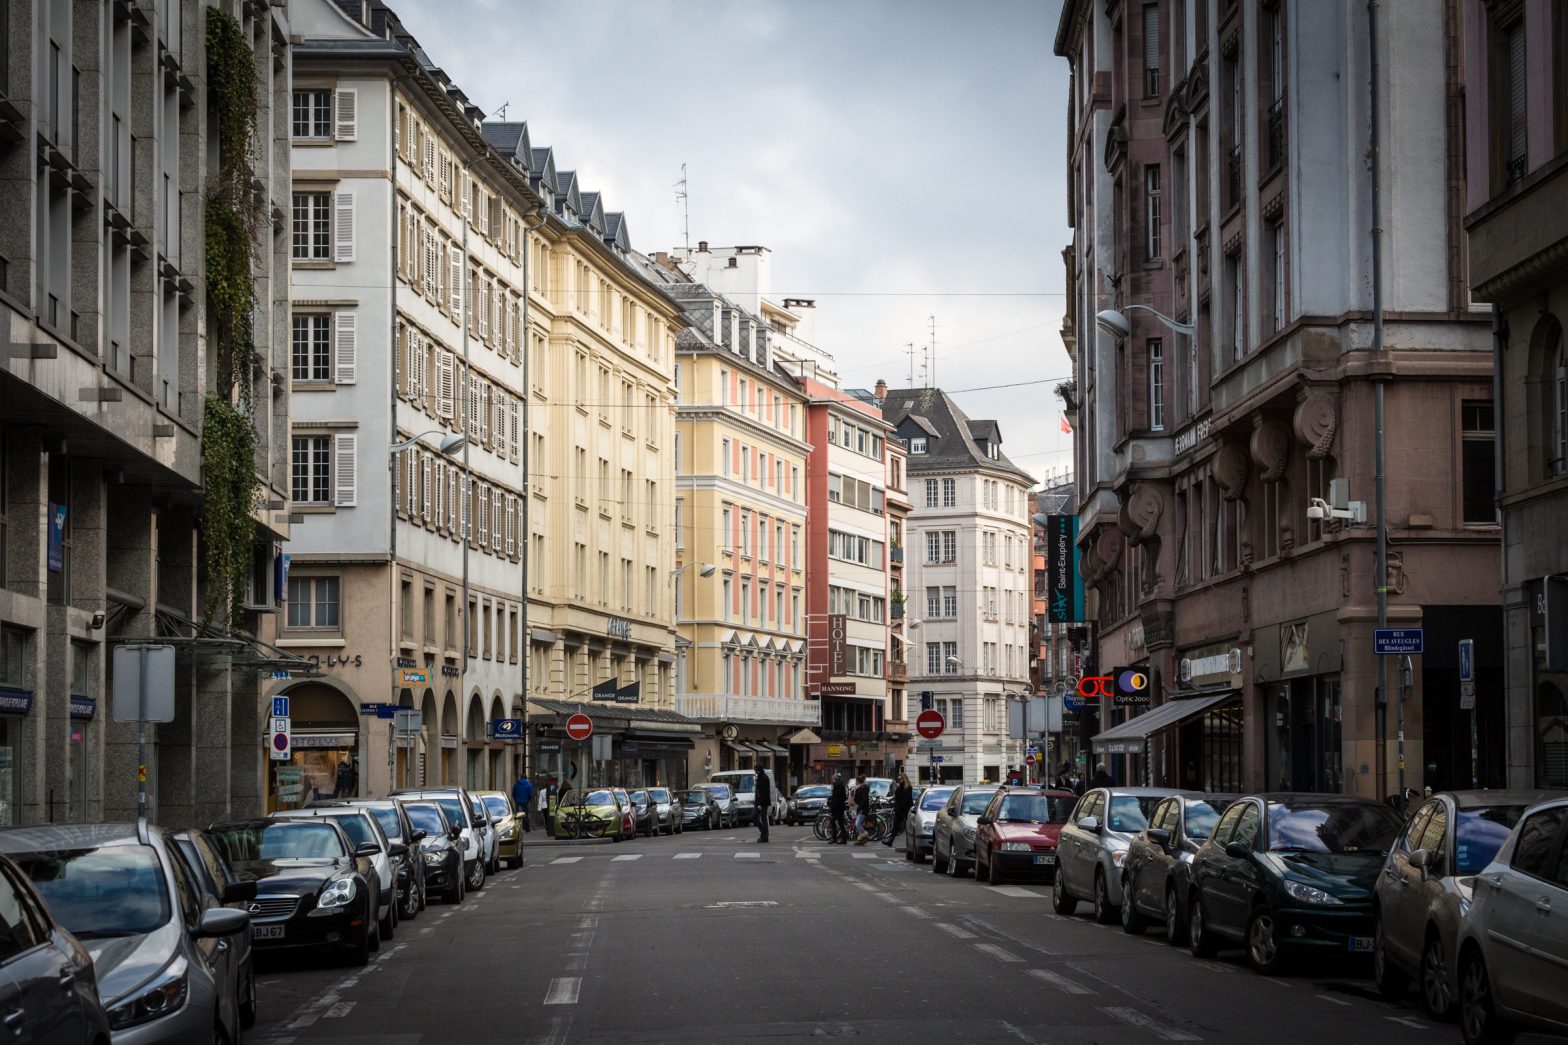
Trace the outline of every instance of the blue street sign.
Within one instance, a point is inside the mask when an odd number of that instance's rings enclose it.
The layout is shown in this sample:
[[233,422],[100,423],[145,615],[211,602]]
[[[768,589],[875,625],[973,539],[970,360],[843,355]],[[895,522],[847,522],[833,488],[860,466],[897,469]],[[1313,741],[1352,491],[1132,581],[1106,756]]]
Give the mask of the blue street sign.
[[930,755],[930,762],[934,765],[944,763],[944,756],[937,754]]
[[1422,654],[1424,650],[1424,630],[1420,628],[1374,628],[1374,646],[1376,655],[1395,655]]
[[1087,705],[1087,701],[1074,689],[1063,694],[1063,705],[1066,710],[1072,712],[1076,712],[1081,710]]
[[375,709],[375,715],[378,719],[395,720],[399,705],[387,704],[383,704]]
[[1458,644],[1459,664],[1459,678],[1461,682],[1474,682],[1474,639],[1461,639]]
[[272,717],[277,718],[286,718],[290,717],[289,709],[290,707],[290,698],[287,696],[276,696],[272,698]]
[[492,720],[492,737],[496,740],[514,740],[521,739],[523,732],[523,723],[521,719],[514,718]]

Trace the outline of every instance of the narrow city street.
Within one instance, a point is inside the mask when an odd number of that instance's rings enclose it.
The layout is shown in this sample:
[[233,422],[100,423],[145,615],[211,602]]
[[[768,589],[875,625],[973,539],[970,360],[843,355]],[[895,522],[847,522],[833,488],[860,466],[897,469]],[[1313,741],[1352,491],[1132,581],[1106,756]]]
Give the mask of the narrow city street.
[[1393,1005],[1378,997],[1362,965],[1327,961],[1276,980],[1256,976],[1234,951],[1202,963],[1154,935],[1133,938],[1082,913],[1065,919],[1052,913],[1047,886],[992,886],[937,875],[880,846],[827,847],[801,828],[777,828],[769,845],[756,845],[751,829],[642,840],[631,845],[534,846],[524,869],[504,872],[457,908],[433,903],[363,970],[276,958],[262,965],[260,1021],[252,1037],[270,1045],[310,1041],[412,1045],[441,1042],[777,1042],[840,1037],[872,1042],[1259,1042],[1458,1042],[1458,1030],[1429,1022],[1414,1003]]

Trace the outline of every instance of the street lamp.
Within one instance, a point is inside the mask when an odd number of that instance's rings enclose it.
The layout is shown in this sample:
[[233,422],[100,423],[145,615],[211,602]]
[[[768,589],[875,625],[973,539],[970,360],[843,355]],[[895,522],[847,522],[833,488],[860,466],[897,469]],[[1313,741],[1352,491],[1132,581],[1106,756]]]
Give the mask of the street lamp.
[[681,574],[694,565],[699,565],[699,576],[706,578],[713,576],[717,569],[717,565],[710,563],[686,563],[669,571],[672,578]]
[[[1102,331],[1118,338],[1126,338],[1132,329],[1124,311],[1113,309],[1100,310],[1096,315],[1096,325]],[[1175,333],[1191,337],[1195,332],[1194,325],[1181,323],[1147,306],[1139,304],[1125,305],[1126,310],[1136,309],[1148,312]]]
[[[467,436],[463,434],[447,434],[437,447],[437,452],[443,455],[449,455],[462,448],[467,441]],[[420,442],[426,435],[441,434],[442,429],[433,429],[421,433],[410,438],[392,444],[389,448],[389,454],[395,454]]]

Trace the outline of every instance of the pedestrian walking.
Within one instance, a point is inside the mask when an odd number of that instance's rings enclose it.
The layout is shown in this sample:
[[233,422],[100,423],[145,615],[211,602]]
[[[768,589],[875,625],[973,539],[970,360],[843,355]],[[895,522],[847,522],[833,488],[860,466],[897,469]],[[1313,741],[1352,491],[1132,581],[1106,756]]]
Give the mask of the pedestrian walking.
[[853,795],[853,800],[856,810],[855,825],[856,845],[864,845],[870,840],[870,836],[866,829],[871,810],[870,788],[863,773],[858,776]]
[[1114,787],[1114,781],[1109,773],[1105,763],[1101,762],[1096,765],[1094,775],[1089,782],[1089,788]]
[[767,843],[769,839],[769,825],[768,821],[772,800],[772,783],[767,773],[760,768],[755,770],[754,799],[754,822],[759,832],[758,843]]
[[847,844],[846,816],[848,801],[848,793],[842,772],[835,774],[828,802],[828,809],[832,830],[830,844]]
[[348,759],[342,759],[337,768],[333,798],[344,798],[353,797],[354,774],[352,765]]
[[530,829],[530,813],[534,791],[534,787],[527,777],[526,772],[520,772],[519,777],[512,789],[512,795],[514,804],[522,816],[522,830],[527,833]]
[[900,771],[896,780],[893,796],[893,823],[884,844],[891,849],[894,839],[903,835],[908,814],[912,806],[913,798],[912,785],[904,771]]

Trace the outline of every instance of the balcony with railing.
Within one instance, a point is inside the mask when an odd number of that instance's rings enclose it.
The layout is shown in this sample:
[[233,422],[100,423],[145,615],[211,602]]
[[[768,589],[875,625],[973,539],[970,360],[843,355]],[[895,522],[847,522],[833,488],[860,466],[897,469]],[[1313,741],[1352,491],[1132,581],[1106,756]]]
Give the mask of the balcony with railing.
[[1267,170],[1272,171],[1284,161],[1284,100],[1282,96],[1275,100],[1268,110],[1267,119]]
[[1226,159],[1226,189],[1225,206],[1227,210],[1236,207],[1241,202],[1242,186],[1242,147],[1238,145],[1232,148]]
[[676,711],[694,720],[712,722],[751,723],[802,726],[818,726],[821,722],[821,706],[819,702],[793,698],[742,696],[727,694],[682,694],[675,697]]
[[889,659],[886,664],[886,677],[888,681],[899,682],[907,682],[909,677],[907,661],[902,659]]

